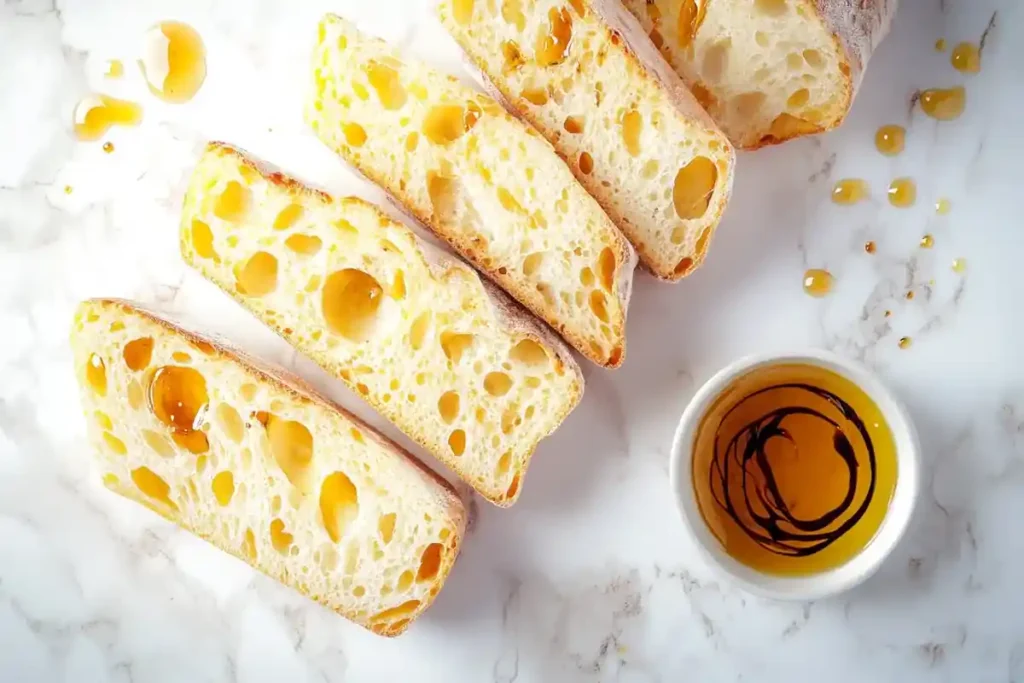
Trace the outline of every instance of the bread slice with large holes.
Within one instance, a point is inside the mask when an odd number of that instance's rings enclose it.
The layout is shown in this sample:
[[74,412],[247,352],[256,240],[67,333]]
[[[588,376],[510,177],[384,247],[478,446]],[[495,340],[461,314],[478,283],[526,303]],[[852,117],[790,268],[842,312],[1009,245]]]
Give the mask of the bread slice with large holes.
[[594,362],[614,368],[622,363],[625,350],[625,320],[635,258],[631,248],[598,204],[577,181],[545,140],[491,99],[420,62],[403,59],[383,41],[361,34],[351,23],[330,14],[322,20],[314,56],[315,83],[306,118],[323,141],[398,200],[410,212]]
[[222,343],[193,333],[131,302],[116,300],[88,300],[79,306],[70,336],[90,440],[106,487],[138,502],[250,565],[378,634],[396,636],[430,605],[442,586],[457,555],[466,522],[464,506],[448,484],[399,447],[286,372],[273,369]]
[[442,0],[437,11],[443,24],[512,109],[527,120],[551,142],[589,192],[595,196],[637,250],[643,263],[659,278],[677,281],[701,264],[731,192],[735,154],[730,143],[652,47],[630,14],[615,0]]
[[871,53],[888,31],[898,0],[735,0],[623,0],[649,36],[736,146],[752,149],[835,128],[845,118]]
[[299,349],[345,383],[491,501],[504,507],[517,500],[531,456],[538,442],[552,432],[578,403],[583,389],[583,377],[571,353],[559,338],[458,259],[417,239],[410,229],[389,219],[375,207],[357,198],[334,199],[282,174],[228,146],[211,143],[195,169],[183,206],[180,247],[186,260]]

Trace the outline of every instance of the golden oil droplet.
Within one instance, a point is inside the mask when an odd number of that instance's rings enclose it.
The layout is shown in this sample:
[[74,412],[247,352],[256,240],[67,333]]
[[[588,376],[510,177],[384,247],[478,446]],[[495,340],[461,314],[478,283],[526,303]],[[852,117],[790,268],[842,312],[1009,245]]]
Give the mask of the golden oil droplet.
[[958,118],[964,111],[966,97],[964,88],[960,86],[947,89],[929,89],[920,93],[920,105],[923,112],[930,117],[944,121],[952,120]]
[[891,317],[892,313],[892,311],[890,310],[885,310],[884,313],[884,317],[887,318]]
[[965,258],[955,258],[952,262],[952,270],[957,273],[965,273],[967,264]]
[[206,77],[205,47],[199,34],[190,25],[175,21],[164,21],[149,29],[144,37],[143,58],[138,62],[151,92],[163,101],[176,104],[187,102],[198,92]]
[[134,126],[140,123],[142,119],[142,110],[140,106],[132,102],[118,99],[104,95],[90,95],[79,102],[74,111],[74,131],[77,138],[83,141],[94,141],[103,136],[111,126],[116,125]]
[[899,348],[904,350],[910,348],[912,344],[912,339],[909,337],[901,337],[898,343]]
[[893,179],[888,188],[888,198],[891,205],[898,208],[906,208],[912,206],[916,200],[916,185],[912,179],[904,177]]
[[112,153],[115,149],[113,143],[108,141],[103,144],[102,148],[104,152],[108,153]]
[[902,126],[894,125],[883,125],[876,131],[875,140],[876,149],[881,153],[887,156],[893,156],[897,155],[903,151],[905,143],[905,130]]
[[854,204],[866,198],[869,193],[869,187],[865,180],[850,178],[837,181],[833,188],[831,197],[834,203],[842,205],[849,205]]
[[930,234],[925,234],[921,239],[919,244],[921,248],[928,249],[932,248],[934,245],[934,237]]
[[121,78],[124,72],[123,64],[120,60],[114,59],[108,61],[105,73],[104,72],[105,77],[114,79]]
[[74,188],[70,185],[66,185],[64,188],[64,193],[68,195],[72,194]]
[[874,254],[876,251],[876,243],[873,241],[866,241],[864,247],[865,252],[869,254]]
[[944,38],[940,38],[936,40],[934,47],[937,52],[941,52],[945,50],[946,46],[946,42]]
[[914,299],[915,294],[913,290],[910,290],[905,293],[905,299],[909,301]]
[[970,43],[962,42],[955,46],[951,54],[950,62],[953,67],[963,73],[976,73],[980,72],[981,66],[981,55],[978,47]]
[[809,269],[804,273],[803,287],[805,292],[809,295],[815,297],[822,297],[831,292],[834,281],[834,277],[828,270],[822,269]]
[[944,215],[948,214],[951,208],[951,204],[949,200],[945,198],[941,198],[935,202],[935,213],[939,215]]

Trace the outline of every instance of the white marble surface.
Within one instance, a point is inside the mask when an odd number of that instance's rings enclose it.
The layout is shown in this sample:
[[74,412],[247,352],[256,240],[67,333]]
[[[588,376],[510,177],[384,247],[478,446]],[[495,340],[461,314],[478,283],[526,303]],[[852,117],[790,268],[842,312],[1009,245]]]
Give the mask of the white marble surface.
[[[291,365],[337,395],[343,393],[178,260],[175,215],[189,167],[207,137],[234,141],[332,189],[379,198],[303,131],[298,111],[307,51],[319,13],[331,8],[439,63],[457,67],[457,53],[422,1],[135,0],[6,0],[0,7],[0,681],[48,681],[493,681],[1024,681],[1024,356],[1022,177],[1024,89],[1024,4],[1014,0],[905,0],[892,34],[877,53],[849,121],[836,133],[741,157],[734,198],[702,270],[674,288],[639,275],[629,325],[629,358],[615,374],[588,368],[587,396],[560,432],[541,445],[520,503],[506,512],[480,502],[461,558],[435,606],[402,639],[380,640],[98,486],[90,469],[65,338],[75,302],[90,295],[126,295],[187,313],[258,352]],[[844,597],[807,604],[781,604],[748,597],[711,576],[682,535],[667,485],[667,449],[677,417],[698,383],[740,353],[805,345],[823,346],[862,359],[882,373],[908,403],[921,431],[927,468],[919,512],[909,535],[876,577]],[[165,17],[196,25],[209,46],[209,78],[197,98],[187,106],[165,106],[149,96],[132,64],[143,29]],[[69,122],[74,102],[94,89],[136,99],[146,107],[142,126],[111,131],[114,153],[72,139]],[[916,88],[963,83],[968,87],[967,113],[958,121],[937,124],[909,104]],[[932,46],[937,38],[977,41],[997,10],[978,76],[963,76]],[[867,178],[875,192],[871,203],[844,209],[829,202],[831,182],[846,175]],[[892,160],[871,146],[875,127],[890,122],[908,125],[907,152]],[[802,294],[800,280],[806,267],[828,267],[838,276],[835,295],[818,301]],[[898,211],[884,201],[884,186],[900,174],[919,182],[918,206]],[[124,58],[128,76],[116,82],[103,79],[104,62]],[[949,216],[935,217],[931,204],[942,195],[953,202]],[[949,269],[954,256],[969,260],[963,277]],[[924,232],[935,234],[934,250],[916,247]],[[867,238],[879,243],[874,257],[862,251]],[[896,346],[904,334],[915,340],[908,351]]]

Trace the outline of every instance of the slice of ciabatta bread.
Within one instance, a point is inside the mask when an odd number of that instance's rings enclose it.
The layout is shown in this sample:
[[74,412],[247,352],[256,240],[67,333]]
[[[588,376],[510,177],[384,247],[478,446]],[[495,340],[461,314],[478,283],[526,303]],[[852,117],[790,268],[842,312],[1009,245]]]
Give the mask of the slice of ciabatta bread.
[[508,103],[551,142],[589,192],[595,196],[638,251],[642,262],[661,279],[678,280],[700,265],[731,192],[735,155],[731,145],[649,43],[633,19],[618,2],[579,0],[442,0],[437,10],[443,24]]
[[583,377],[568,348],[553,334],[458,259],[419,241],[410,229],[389,219],[374,206],[355,198],[336,200],[275,171],[226,145],[212,143],[196,167],[184,202],[180,243],[185,259],[290,342],[344,382],[491,501],[506,507],[517,499],[536,443],[556,429],[578,402],[583,389]]
[[267,367],[224,344],[190,332],[128,301],[90,299],[79,306],[70,336],[89,436],[105,486],[142,504],[256,568],[378,634],[395,636],[430,605],[442,586],[457,555],[466,522],[464,507],[449,485],[400,448],[339,407],[317,395],[297,378]]
[[383,41],[360,34],[348,21],[329,15],[321,21],[314,57],[315,83],[306,118],[323,141],[395,197],[415,216],[518,300],[558,331],[586,357],[604,366],[620,366],[625,353],[625,320],[635,255],[598,203],[582,188],[548,143],[525,124],[507,114],[494,100],[423,64],[402,58]]
[[751,149],[834,128],[844,120],[871,53],[889,29],[898,0],[738,0],[734,1],[686,0],[625,0],[625,5],[727,135],[739,147]]

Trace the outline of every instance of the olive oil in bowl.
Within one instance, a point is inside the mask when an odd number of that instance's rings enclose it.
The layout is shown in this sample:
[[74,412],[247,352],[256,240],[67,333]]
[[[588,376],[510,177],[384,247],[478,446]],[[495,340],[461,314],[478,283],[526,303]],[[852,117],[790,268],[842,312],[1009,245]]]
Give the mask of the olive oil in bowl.
[[875,538],[889,510],[897,482],[897,449],[893,434],[881,410],[866,392],[839,373],[816,364],[793,362],[757,365],[735,378],[708,404],[694,431],[691,473],[694,498],[702,519],[725,553],[752,570],[775,576],[805,576],[838,568],[857,556]]

